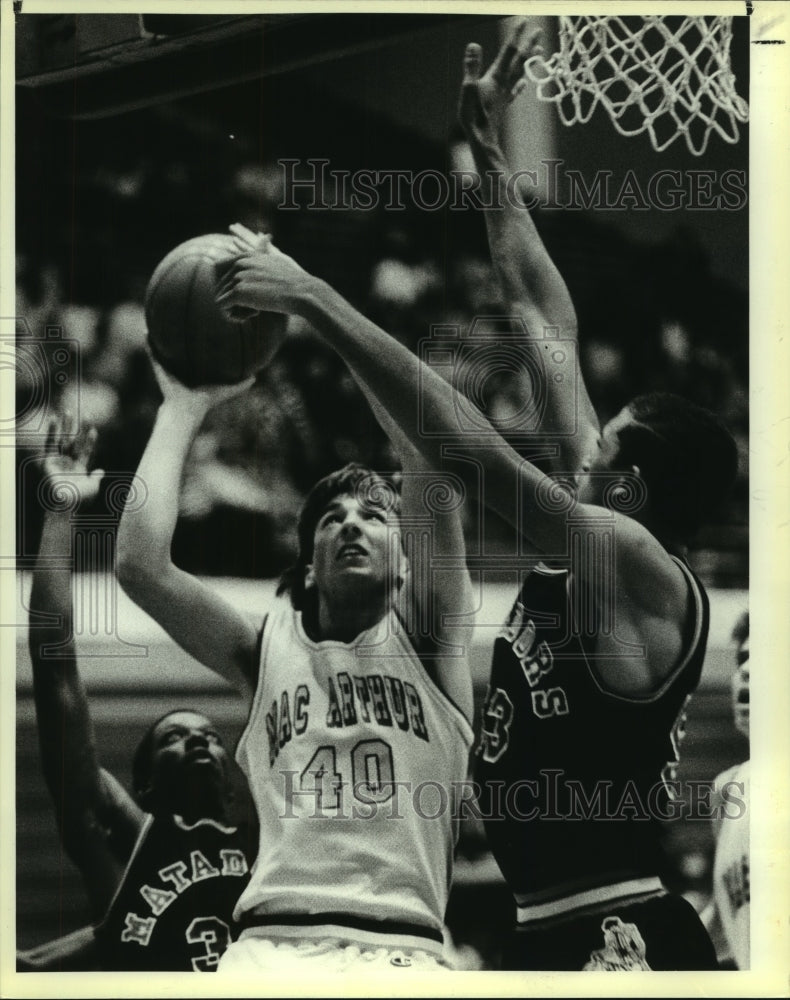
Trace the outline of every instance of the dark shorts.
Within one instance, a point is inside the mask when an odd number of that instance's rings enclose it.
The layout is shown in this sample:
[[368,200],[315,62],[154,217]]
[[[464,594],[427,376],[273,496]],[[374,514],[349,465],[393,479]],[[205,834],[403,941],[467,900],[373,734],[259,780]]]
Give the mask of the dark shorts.
[[646,969],[658,971],[710,971],[719,969],[713,944],[693,906],[681,897],[665,894],[644,901],[619,906],[617,902],[597,908],[594,913],[572,914],[515,930],[503,953],[503,970],[578,971],[582,970],[619,971]]

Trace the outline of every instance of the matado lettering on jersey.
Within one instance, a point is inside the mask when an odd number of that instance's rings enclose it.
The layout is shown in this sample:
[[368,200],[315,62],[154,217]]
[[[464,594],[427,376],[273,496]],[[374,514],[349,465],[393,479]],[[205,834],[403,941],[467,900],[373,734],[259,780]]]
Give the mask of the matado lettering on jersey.
[[[372,674],[360,676],[341,671],[327,678],[327,691],[328,705],[324,721],[327,728],[342,728],[364,723],[409,732],[424,742],[431,742],[420,695],[412,683],[388,675]],[[279,699],[274,699],[265,717],[265,723],[269,746],[270,766],[274,764],[282,748],[292,739],[305,733],[310,725],[311,692],[307,685],[299,684],[291,696],[287,690],[282,691]]]
[[221,848],[216,864],[212,863],[201,850],[191,850],[188,862],[179,860],[159,869],[157,873],[163,884],[158,886],[152,886],[146,883],[139,887],[139,893],[151,911],[150,915],[142,916],[130,911],[125,915],[125,926],[121,933],[121,940],[147,947],[159,919],[178,897],[195,884],[219,877],[244,877],[249,871],[247,859],[240,849]]

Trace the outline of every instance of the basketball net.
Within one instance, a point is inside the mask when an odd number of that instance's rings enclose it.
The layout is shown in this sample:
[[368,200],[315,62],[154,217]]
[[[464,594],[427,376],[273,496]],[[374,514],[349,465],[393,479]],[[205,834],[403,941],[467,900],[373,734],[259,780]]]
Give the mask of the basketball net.
[[655,151],[661,151],[682,135],[691,153],[697,156],[704,154],[712,130],[730,144],[739,141],[738,123],[748,122],[748,105],[736,92],[730,61],[732,26],[731,17],[665,17],[652,15],[643,17],[595,16],[559,17],[559,50],[547,59],[536,55],[526,62],[525,72],[537,85],[538,99],[555,103],[564,125],[587,122],[599,104],[606,109],[618,131],[628,137],[647,131]]

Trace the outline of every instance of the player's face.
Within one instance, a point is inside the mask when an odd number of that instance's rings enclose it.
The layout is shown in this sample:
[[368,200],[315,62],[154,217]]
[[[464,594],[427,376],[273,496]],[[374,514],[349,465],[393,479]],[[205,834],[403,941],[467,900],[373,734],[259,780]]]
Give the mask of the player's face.
[[318,520],[314,534],[313,562],[308,572],[308,582],[316,585],[320,591],[328,592],[339,583],[359,581],[374,589],[394,582],[401,569],[397,559],[391,557],[391,534],[398,529],[399,523],[396,516],[382,507],[366,503],[355,496],[342,494],[333,498]]
[[612,478],[610,474],[616,471],[616,462],[620,449],[619,435],[623,428],[636,422],[627,406],[622,410],[604,426],[589,454],[585,458],[580,472],[577,476],[578,500],[585,503],[600,504],[604,488],[611,484]]
[[152,782],[160,791],[181,790],[197,781],[224,783],[227,777],[227,754],[220,735],[211,721],[199,713],[184,711],[173,713],[161,720],[154,732],[152,752],[153,756]]

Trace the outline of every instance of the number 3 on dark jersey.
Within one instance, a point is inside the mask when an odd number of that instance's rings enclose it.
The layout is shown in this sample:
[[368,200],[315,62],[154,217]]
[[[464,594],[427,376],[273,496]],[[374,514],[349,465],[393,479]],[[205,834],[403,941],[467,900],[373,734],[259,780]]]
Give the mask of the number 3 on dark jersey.
[[186,939],[190,944],[199,946],[201,953],[198,957],[191,958],[193,970],[197,972],[210,972],[216,970],[220,958],[231,942],[230,930],[227,924],[216,916],[206,916],[193,919],[186,931]]
[[505,752],[509,743],[510,729],[514,713],[514,707],[507,693],[503,689],[489,687],[483,708],[481,730],[478,747],[476,753],[489,763],[495,763]]

